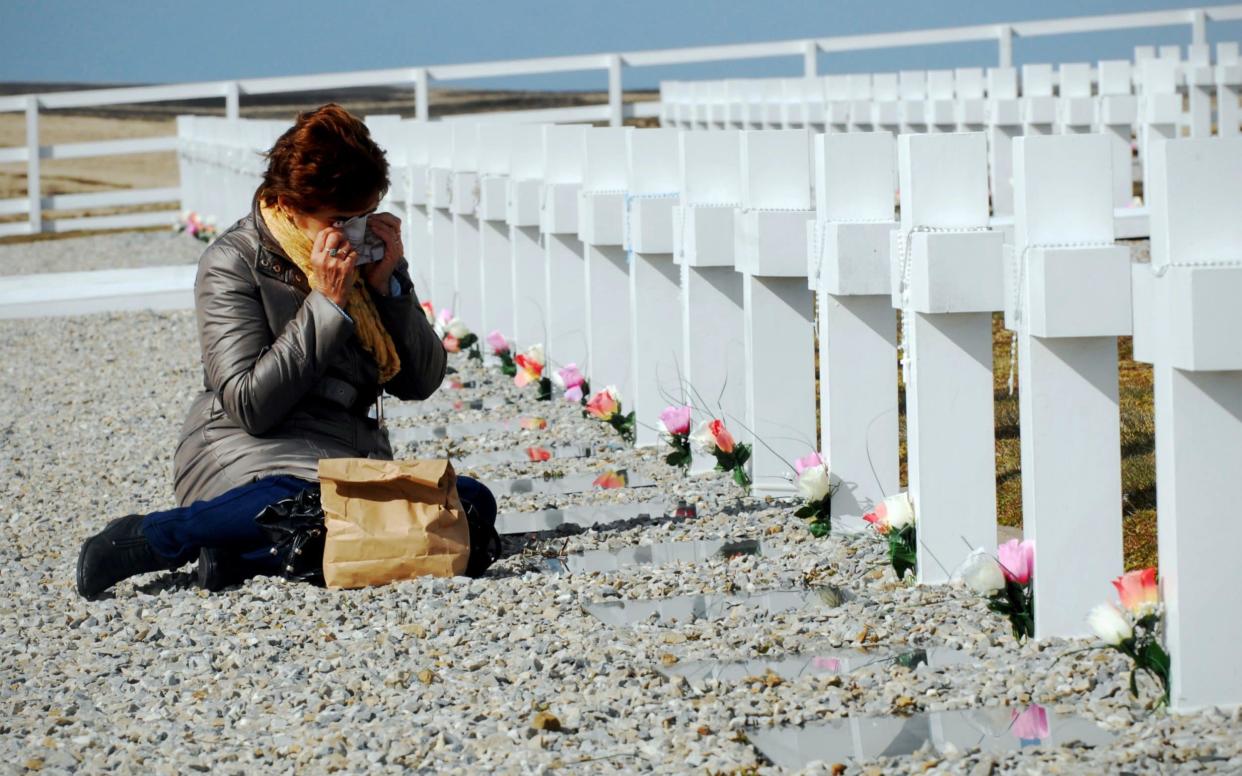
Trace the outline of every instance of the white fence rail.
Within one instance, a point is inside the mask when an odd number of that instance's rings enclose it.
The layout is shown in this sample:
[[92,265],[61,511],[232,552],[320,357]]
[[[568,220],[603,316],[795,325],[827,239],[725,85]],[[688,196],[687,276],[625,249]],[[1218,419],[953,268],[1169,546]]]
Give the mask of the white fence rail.
[[[818,75],[818,53],[988,41],[996,41],[998,66],[1012,66],[1014,39],[1114,30],[1188,26],[1192,46],[1207,43],[1207,23],[1242,19],[1242,3],[1211,7],[993,24],[875,34],[809,38],[772,42],[432,66],[301,76],[88,90],[0,97],[0,112],[25,112],[27,141],[25,147],[0,149],[0,162],[26,162],[27,197],[0,202],[5,214],[29,214],[26,222],[0,224],[0,236],[44,231],[146,225],[171,220],[173,211],[69,220],[43,218],[49,200],[41,195],[40,160],[171,151],[174,138],[164,138],[41,146],[39,126],[40,111],[194,99],[224,99],[226,118],[238,118],[242,96],[391,85],[413,85],[416,97],[416,116],[429,119],[429,83],[564,72],[603,71],[607,78],[609,98],[607,105],[525,112],[509,117],[525,121],[598,122],[620,125],[626,117],[652,117],[658,115],[658,103],[623,104],[623,69],[777,57],[801,57],[805,77]],[[77,200],[75,207],[108,207],[131,203],[112,191]],[[168,189],[155,189],[142,196],[149,203]]]

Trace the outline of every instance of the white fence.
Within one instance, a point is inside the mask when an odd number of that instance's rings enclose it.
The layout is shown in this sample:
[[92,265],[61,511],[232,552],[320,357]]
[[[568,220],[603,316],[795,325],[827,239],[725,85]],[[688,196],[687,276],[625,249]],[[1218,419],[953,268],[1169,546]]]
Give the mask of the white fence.
[[25,222],[0,223],[0,235],[167,224],[175,218],[176,210],[72,219],[44,219],[44,211],[71,208],[102,208],[181,200],[179,188],[169,187],[83,194],[42,196],[40,161],[44,159],[118,155],[176,150],[176,137],[65,144],[41,145],[39,123],[42,110],[213,98],[224,99],[226,118],[237,118],[243,96],[391,85],[413,85],[418,119],[428,119],[430,83],[577,71],[602,71],[607,77],[609,99],[606,105],[524,112],[507,117],[527,121],[568,122],[607,122],[616,127],[627,117],[653,117],[660,114],[660,103],[623,103],[623,69],[790,56],[802,58],[804,76],[817,75],[819,53],[989,41],[998,43],[998,66],[1011,67],[1013,39],[1113,30],[1189,26],[1192,46],[1206,44],[1208,21],[1242,20],[1242,3],[1212,7],[982,25],[876,34],[811,38],[773,42],[405,68],[316,75],[77,91],[0,97],[0,111],[25,113],[27,142],[24,146],[0,149],[0,162],[26,163],[27,197],[0,200],[0,215],[28,215]]

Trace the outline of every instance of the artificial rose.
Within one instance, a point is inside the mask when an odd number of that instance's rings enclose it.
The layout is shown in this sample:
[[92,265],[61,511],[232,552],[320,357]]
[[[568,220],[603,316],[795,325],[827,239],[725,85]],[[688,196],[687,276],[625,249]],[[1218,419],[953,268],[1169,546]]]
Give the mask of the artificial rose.
[[564,391],[565,400],[576,403],[581,403],[584,395],[587,382],[575,363],[571,363],[555,372],[553,382]]
[[573,362],[555,372],[553,379],[554,383],[558,387],[566,390],[575,387],[580,386],[586,381],[578,368]]
[[421,303],[421,307],[429,324],[435,325],[435,316],[433,304],[429,301],[425,301]]
[[542,345],[535,345],[528,349],[526,353],[517,355],[514,360],[518,370],[514,380],[516,387],[524,387],[533,382],[537,382],[541,379],[544,366],[544,353]]
[[533,462],[541,462],[548,461],[552,456],[551,452],[548,449],[540,447],[529,447],[526,451],[529,460]]
[[690,437],[690,441],[695,449],[704,453],[713,453],[715,450],[715,440],[710,430],[710,420],[702,422]]
[[818,502],[825,498],[831,491],[830,475],[827,466],[821,463],[811,466],[802,468],[796,478],[796,483],[800,494],[809,502]]
[[692,409],[688,406],[668,406],[660,414],[659,419],[668,433],[675,435],[687,435],[690,429]]
[[524,430],[539,430],[546,429],[548,425],[547,419],[541,417],[524,417],[519,419],[519,427]]
[[1021,584],[1026,584],[1030,579],[1033,572],[1034,560],[1034,544],[1030,541],[1020,541],[1016,539],[1011,539],[998,547],[998,558],[1006,579]]
[[735,445],[735,440],[731,434],[725,426],[723,421],[718,419],[714,419],[709,422],[708,429],[714,441],[715,447],[723,453],[729,453],[733,452]]
[[455,353],[460,351],[460,344],[458,338],[450,333],[446,333],[442,340],[445,350],[450,353]]
[[1011,732],[1019,739],[1030,741],[1041,741],[1049,737],[1050,731],[1046,710],[1038,704],[1032,704],[1020,713],[1016,708],[1011,711]]
[[1122,606],[1137,619],[1141,619],[1158,611],[1159,603],[1158,586],[1154,567],[1125,573],[1112,582],[1118,593]]
[[593,486],[603,490],[624,488],[627,485],[628,479],[626,472],[610,471],[597,477],[593,482]]
[[702,422],[695,433],[691,436],[691,440],[697,448],[706,453],[713,453],[718,450],[724,453],[730,453],[734,449],[736,442],[722,421],[718,419],[712,419]]
[[882,533],[886,533],[890,530],[899,530],[914,523],[914,514],[913,507],[907,492],[903,492],[886,498],[876,507],[874,511],[865,515],[863,519],[874,526]]
[[459,319],[453,317],[446,326],[446,332],[459,340],[467,336],[470,332],[469,328]]
[[822,459],[818,452],[812,452],[806,456],[795,460],[795,472],[799,475],[807,469],[823,465]]
[[615,387],[609,386],[594,395],[587,403],[586,410],[588,414],[602,421],[610,421],[620,410],[620,399]]
[[1104,642],[1112,646],[1116,646],[1133,637],[1133,627],[1125,615],[1113,603],[1104,603],[1093,608],[1088,616],[1088,623],[1093,632]]
[[964,562],[957,575],[968,588],[979,595],[991,596],[1005,589],[1005,577],[999,564],[995,558],[981,548],[973,551]]
[[496,354],[507,352],[510,350],[509,344],[502,334],[497,329],[487,335],[486,340],[488,344]]

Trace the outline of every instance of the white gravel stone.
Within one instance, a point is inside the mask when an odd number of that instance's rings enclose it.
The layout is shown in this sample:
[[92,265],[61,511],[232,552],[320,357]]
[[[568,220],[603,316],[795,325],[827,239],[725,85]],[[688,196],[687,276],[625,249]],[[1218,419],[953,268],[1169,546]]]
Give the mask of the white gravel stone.
[[[73,568],[80,542],[114,516],[172,506],[171,457],[185,409],[201,382],[193,315],[180,312],[1,322],[0,565],[6,590],[0,615],[0,761],[11,771],[38,761],[45,771],[218,772],[302,771],[597,772],[773,771],[744,740],[744,728],[889,712],[900,705],[917,710],[1034,702],[1096,720],[1119,735],[1108,749],[911,755],[864,765],[862,773],[1236,772],[1242,759],[1242,718],[1214,710],[1175,717],[1150,708],[1151,686],[1140,701],[1129,697],[1125,662],[1079,641],[1015,644],[1004,622],[965,591],[898,584],[875,537],[814,539],[784,504],[743,497],[723,474],[690,479],[664,465],[659,450],[625,450],[611,429],[582,417],[580,408],[562,401],[537,402],[497,372],[454,356],[461,378],[477,383],[462,396],[507,396],[513,403],[485,411],[441,411],[393,423],[462,422],[537,415],[548,418],[548,429],[410,446],[399,454],[425,456],[558,443],[590,444],[593,457],[480,467],[466,471],[482,480],[624,469],[656,479],[653,491],[697,505],[697,519],[657,518],[509,540],[510,552],[482,579],[419,579],[376,589],[334,592],[265,577],[213,596],[192,587],[189,569],[122,582],[111,599],[85,603],[73,591]],[[665,660],[736,660],[804,651],[823,645],[902,644],[949,646],[969,654],[968,664],[935,669],[874,665],[845,677],[811,676],[778,683],[713,684],[702,691],[656,672]],[[838,607],[779,613],[737,607],[719,620],[606,628],[582,609],[587,602],[799,587],[805,583],[842,585],[855,596]],[[759,538],[771,555],[629,568],[606,574],[549,575],[533,572],[541,555],[707,538]],[[581,494],[525,494],[500,498],[502,511],[623,501],[636,494],[612,491]],[[560,732],[531,727],[540,710],[558,717]]]

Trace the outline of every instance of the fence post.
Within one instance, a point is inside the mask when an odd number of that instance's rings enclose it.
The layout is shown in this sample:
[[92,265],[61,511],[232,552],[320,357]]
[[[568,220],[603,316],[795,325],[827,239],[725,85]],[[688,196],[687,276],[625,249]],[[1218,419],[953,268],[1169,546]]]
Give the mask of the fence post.
[[27,183],[30,233],[36,234],[43,230],[42,218],[39,125],[39,102],[37,96],[31,95],[26,98]]
[[1012,27],[1003,25],[997,28],[998,56],[998,67],[1005,68],[1013,67],[1013,39],[1014,35]]
[[1190,12],[1191,26],[1191,44],[1203,45],[1207,43],[1206,32],[1206,14],[1204,9],[1195,9]]
[[423,68],[418,68],[414,71],[416,110],[416,117],[418,120],[425,121],[429,120],[429,87],[427,70]]
[[811,78],[818,76],[818,43],[813,40],[809,40],[804,43],[803,60],[803,71],[804,77]]
[[622,68],[623,64],[620,55],[613,54],[609,57],[608,66],[609,112],[609,125],[615,127],[622,126],[624,121],[623,110],[623,83]]
[[1118,397],[1117,337],[1131,334],[1130,249],[1114,244],[1113,200],[1109,138],[1101,134],[1020,137],[1014,141],[1015,236],[1007,265],[1006,326],[1017,333],[1018,351],[1024,537],[1035,542],[1036,572],[1034,576],[1035,634],[1038,639],[1082,636],[1088,632],[1086,617],[1092,607],[1108,597],[1110,580],[1122,572],[1120,421]]
[[235,81],[226,83],[225,88],[225,118],[232,120],[237,120],[240,116],[240,88],[238,82]]

